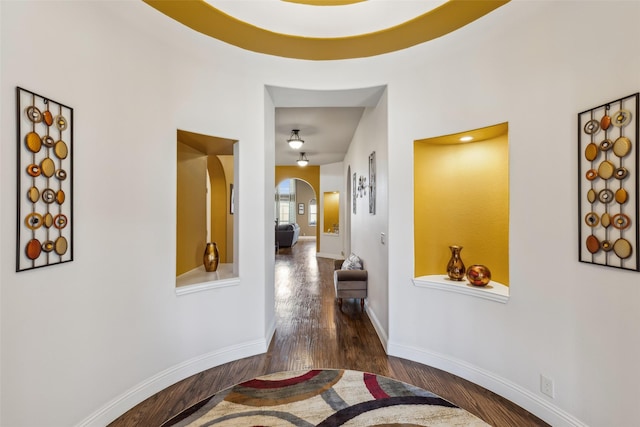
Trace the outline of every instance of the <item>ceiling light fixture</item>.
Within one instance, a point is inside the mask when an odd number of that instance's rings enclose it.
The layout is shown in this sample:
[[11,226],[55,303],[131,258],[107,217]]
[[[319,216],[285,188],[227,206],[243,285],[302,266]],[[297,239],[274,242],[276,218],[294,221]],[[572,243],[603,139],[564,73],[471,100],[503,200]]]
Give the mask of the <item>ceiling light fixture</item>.
[[304,144],[304,140],[301,139],[298,133],[300,129],[293,129],[289,139],[287,141],[289,145],[292,149],[298,149]]
[[309,162],[309,161],[304,152],[301,152],[299,157],[297,161],[297,164],[302,167],[306,166]]
[[468,142],[474,139],[473,138],[472,136],[464,136],[459,139],[462,142]]

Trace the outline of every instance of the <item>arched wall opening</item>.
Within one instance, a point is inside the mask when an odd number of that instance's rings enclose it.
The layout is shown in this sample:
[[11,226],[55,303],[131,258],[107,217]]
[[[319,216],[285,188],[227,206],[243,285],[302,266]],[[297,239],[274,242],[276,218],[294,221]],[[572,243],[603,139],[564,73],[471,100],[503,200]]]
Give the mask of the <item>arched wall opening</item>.
[[[316,196],[317,201],[320,193],[320,166],[314,166],[298,167],[296,166],[275,166],[275,178],[276,188],[283,181],[287,179],[298,179],[307,183],[313,190]],[[319,227],[316,226],[316,231],[315,235],[316,239],[316,251],[320,251]]]

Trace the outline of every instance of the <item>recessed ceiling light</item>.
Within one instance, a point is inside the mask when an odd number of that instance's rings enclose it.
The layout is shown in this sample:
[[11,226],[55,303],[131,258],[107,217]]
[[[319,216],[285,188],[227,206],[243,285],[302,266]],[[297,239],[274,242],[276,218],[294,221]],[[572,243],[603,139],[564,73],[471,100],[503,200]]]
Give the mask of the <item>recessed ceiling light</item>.
[[459,139],[462,142],[468,142],[474,139],[473,138],[472,136],[464,136]]

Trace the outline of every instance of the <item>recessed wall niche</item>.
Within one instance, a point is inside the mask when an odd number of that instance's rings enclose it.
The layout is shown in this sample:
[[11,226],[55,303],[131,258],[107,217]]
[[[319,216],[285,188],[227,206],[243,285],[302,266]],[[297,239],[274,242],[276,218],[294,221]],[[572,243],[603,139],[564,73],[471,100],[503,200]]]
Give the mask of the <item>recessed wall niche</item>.
[[[238,211],[237,200],[237,187],[233,185],[237,171],[236,141],[229,139],[177,130],[177,153],[176,230],[176,286],[182,286],[222,280],[238,276],[236,259],[237,249],[237,236],[234,218]],[[219,264],[216,272],[206,272],[203,265],[203,256],[206,242],[216,242],[219,253]]]
[[[449,246],[458,245],[463,247],[461,255],[466,267],[476,263],[486,265],[492,273],[492,280],[508,286],[509,280],[509,170],[508,123],[483,128],[439,137],[416,140],[414,144],[414,253],[415,277],[438,275],[446,278],[446,267],[451,254]],[[468,142],[461,142],[460,138],[467,136],[474,138]]]

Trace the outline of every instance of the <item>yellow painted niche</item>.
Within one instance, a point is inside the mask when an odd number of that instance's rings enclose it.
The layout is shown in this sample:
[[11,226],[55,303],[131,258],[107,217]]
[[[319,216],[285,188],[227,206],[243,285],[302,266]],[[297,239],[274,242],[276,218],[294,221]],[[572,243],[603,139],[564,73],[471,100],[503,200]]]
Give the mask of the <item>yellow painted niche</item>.
[[323,196],[324,227],[324,232],[333,233],[338,232],[339,228],[339,192],[325,192]]
[[[233,182],[234,171],[233,146],[236,141],[228,139],[199,134],[177,129],[177,162],[176,177],[177,183],[176,206],[176,277],[201,266],[206,242],[217,242],[221,263],[233,263],[233,241],[234,219],[229,210],[230,186]],[[211,190],[211,205],[207,208],[207,176],[209,176],[209,186]],[[207,210],[211,213],[211,222],[207,224]],[[207,225],[209,225],[211,235],[207,235]]]
[[[509,168],[508,123],[447,136],[414,141],[414,205],[415,277],[439,274],[446,275],[446,267],[451,254],[449,245],[463,246],[461,257],[466,267],[474,264],[485,264],[491,271],[493,280],[509,286]],[[466,135],[474,136],[472,142],[460,143],[459,138]]]

